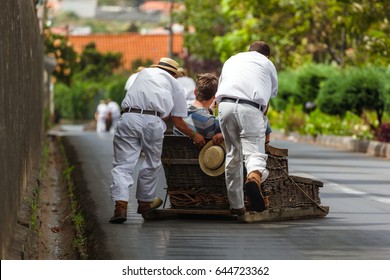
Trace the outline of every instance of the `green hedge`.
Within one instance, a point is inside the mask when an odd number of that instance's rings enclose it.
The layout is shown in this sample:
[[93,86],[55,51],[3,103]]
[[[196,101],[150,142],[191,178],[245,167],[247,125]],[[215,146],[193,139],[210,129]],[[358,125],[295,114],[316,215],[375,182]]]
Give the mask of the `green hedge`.
[[74,120],[77,119],[93,119],[96,108],[100,100],[104,100],[111,99],[115,101],[120,105],[125,95],[124,86],[128,77],[121,75],[114,75],[108,78],[107,81],[98,82],[85,80],[75,79],[71,86],[69,86],[63,83],[57,83],[54,88],[55,96],[55,108],[57,117]]

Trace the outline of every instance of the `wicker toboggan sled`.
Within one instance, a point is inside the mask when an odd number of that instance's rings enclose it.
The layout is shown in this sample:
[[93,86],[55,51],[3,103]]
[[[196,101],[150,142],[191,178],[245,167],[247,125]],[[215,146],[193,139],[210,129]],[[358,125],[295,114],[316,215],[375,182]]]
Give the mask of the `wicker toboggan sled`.
[[[166,135],[164,139],[162,158],[167,184],[167,196],[163,208],[144,216],[144,219],[150,219],[174,217],[185,215],[225,216],[230,217],[229,204],[227,197],[224,174],[214,177],[206,175],[200,168],[198,159],[200,150],[193,143],[191,139],[185,136]],[[244,222],[260,222],[280,220],[298,219],[314,217],[325,217],[329,211],[329,207],[321,206],[320,189],[324,184],[319,181],[307,178],[289,175],[288,170],[287,149],[280,149],[267,145],[266,150],[268,155],[267,168],[270,173],[268,178],[262,185],[263,193],[269,200],[268,209],[260,213],[251,211],[250,201],[245,200],[246,207],[249,212],[245,215]]]

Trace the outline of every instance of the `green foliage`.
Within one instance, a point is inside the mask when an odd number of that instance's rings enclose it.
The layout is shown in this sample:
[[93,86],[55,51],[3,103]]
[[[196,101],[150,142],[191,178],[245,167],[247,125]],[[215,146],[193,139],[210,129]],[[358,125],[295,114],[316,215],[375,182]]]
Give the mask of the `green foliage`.
[[[214,37],[225,33],[226,24],[226,20],[220,12],[220,0],[203,0],[199,1],[187,0],[183,0],[186,8],[182,13],[176,15],[175,18],[184,25],[186,32],[184,36],[184,44],[190,54],[196,57],[200,57],[203,59],[214,59],[218,56],[214,48],[215,47],[210,47]],[[188,32],[195,26],[196,32]]]
[[360,139],[373,139],[373,133],[360,117],[350,112],[346,112],[343,117],[333,115],[329,115],[321,112],[318,108],[308,114],[303,113],[302,106],[298,105],[289,104],[286,109],[286,110],[278,112],[270,108],[267,116],[273,129],[278,129],[287,134],[293,132],[297,132],[303,135],[309,135],[313,136],[322,135],[330,135],[351,136]]
[[[305,114],[303,113],[302,106],[297,106],[292,103],[289,103],[286,108],[281,115],[281,120],[283,124],[284,132],[287,134],[293,132],[298,132],[302,134],[304,134],[305,119]],[[271,125],[273,126],[273,122],[271,121]]]
[[324,83],[320,90],[317,98],[316,103],[319,109],[323,112],[327,114],[336,115],[342,116],[350,109],[348,101],[344,94],[344,90],[346,86],[345,83],[345,73],[337,71],[330,76]]
[[121,61],[122,53],[111,53],[109,52],[104,54],[97,51],[95,43],[92,42],[85,46],[82,53],[81,52],[79,67],[78,71],[81,79],[85,79],[94,80],[98,81],[103,79],[108,76],[112,75],[116,69],[118,69],[121,65]]
[[95,100],[100,92],[99,85],[95,83],[81,80],[75,80],[71,87],[65,84],[61,83],[57,83],[54,90],[55,94],[55,102],[56,114],[63,118],[72,119],[88,119],[92,118],[95,111]]
[[87,80],[80,78],[83,76],[75,75],[74,81],[71,86],[69,86],[63,83],[59,83],[55,84],[55,102],[56,114],[60,117],[68,119],[89,119],[93,118],[98,104],[100,100],[104,100],[111,99],[120,105],[125,95],[124,87],[128,76],[118,74],[116,75],[112,75],[101,81]]
[[[341,72],[335,72],[325,81],[321,89],[318,97],[316,101],[322,112],[342,116],[345,112],[350,111],[363,118],[365,111],[373,111],[376,115],[376,122],[380,125],[389,99],[388,80],[388,75],[385,68],[377,67],[366,67],[364,68],[350,68]],[[366,119],[367,123],[373,129],[378,125],[375,123]]]
[[[237,52],[245,51],[251,42],[255,40],[262,40],[268,42],[272,49],[272,59],[278,69],[296,68],[305,63],[310,62],[330,64],[334,63],[343,66],[348,65],[359,66],[369,63],[386,66],[390,61],[390,54],[388,48],[390,44],[390,28],[389,22],[390,7],[387,0],[345,1],[329,0],[325,1],[301,0],[230,0],[196,1],[184,0],[187,7],[181,21],[187,26],[194,26],[196,33],[186,33],[186,45],[192,54],[205,59],[215,58],[215,53],[222,62]],[[209,48],[211,42],[213,42],[213,48]]]
[[347,85],[345,89],[345,94],[350,104],[352,111],[358,115],[361,116],[364,110],[371,110],[377,113],[377,117],[380,124],[383,116],[385,102],[384,101],[384,85],[381,81],[383,77],[382,70],[378,68],[374,67],[367,67],[362,69],[351,69],[346,76],[346,80]]
[[352,136],[356,138],[363,139],[368,139],[373,137],[368,126],[363,124],[362,119],[350,112],[346,112],[343,118],[336,116],[329,115],[322,113],[318,108],[309,114],[306,118],[306,123],[304,129],[304,134],[315,136],[320,135],[339,135],[343,136],[347,135]]
[[271,103],[276,110],[284,110],[290,101],[295,104],[305,106],[307,102],[315,102],[317,96],[324,81],[338,71],[336,67],[320,64],[307,64],[297,70],[289,70],[281,71],[278,75],[278,96],[270,101]]
[[127,76],[117,75],[112,77],[111,82],[107,84],[106,88],[106,92],[105,99],[110,99],[116,102],[120,105],[122,102],[124,98],[126,93],[124,89],[125,84],[128,78]]
[[296,104],[300,104],[304,105],[308,102],[314,102],[318,95],[322,82],[326,80],[334,71],[338,70],[334,67],[322,64],[308,64],[298,70],[297,85],[297,89],[301,98],[296,100]]
[[278,77],[278,95],[270,101],[273,108],[277,111],[281,111],[285,109],[290,102],[295,103],[295,99],[297,102],[302,104],[302,98],[298,89],[297,83],[298,75],[298,71],[289,70],[279,72]]
[[141,66],[146,67],[147,67],[153,64],[153,61],[150,59],[142,60],[144,59],[139,58],[132,61],[131,68],[131,72],[136,72],[137,68]]
[[46,29],[44,34],[44,41],[45,51],[47,55],[56,59],[57,64],[54,71],[53,75],[56,81],[62,82],[70,85],[76,64],[77,54],[73,49],[69,41],[64,36],[51,33],[50,30]]

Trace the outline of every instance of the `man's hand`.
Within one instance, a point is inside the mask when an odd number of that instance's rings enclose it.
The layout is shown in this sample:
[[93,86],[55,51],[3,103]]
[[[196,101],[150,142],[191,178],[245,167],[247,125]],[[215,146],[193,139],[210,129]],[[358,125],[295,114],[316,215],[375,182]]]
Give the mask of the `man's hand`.
[[194,139],[193,137],[194,144],[200,147],[203,147],[206,143],[206,142],[204,138],[201,134],[197,133],[196,132]]
[[212,139],[213,143],[217,145],[220,145],[224,140],[222,133],[217,133],[219,134],[214,135]]
[[206,143],[204,137],[200,134],[195,132],[190,128],[188,126],[181,117],[177,117],[171,116],[173,123],[178,130],[179,130],[184,134],[188,136],[193,140],[194,144],[198,145],[199,147],[203,147],[205,144]]

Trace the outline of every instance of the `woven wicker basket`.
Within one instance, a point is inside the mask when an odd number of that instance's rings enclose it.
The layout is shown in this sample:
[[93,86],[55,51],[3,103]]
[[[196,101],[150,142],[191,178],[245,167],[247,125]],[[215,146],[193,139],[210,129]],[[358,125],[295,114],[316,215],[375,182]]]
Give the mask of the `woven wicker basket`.
[[[168,187],[167,191],[169,196],[172,208],[222,209],[229,209],[229,203],[227,198],[226,189],[225,178],[224,174],[216,177],[212,177],[205,174],[199,167],[198,158],[200,150],[192,143],[192,140],[185,136],[165,135],[162,156],[162,160]],[[310,179],[299,177],[289,176],[288,172],[287,149],[279,149],[268,145],[266,151],[269,156],[267,162],[267,169],[271,172],[268,178],[262,185],[264,195],[268,196],[270,201],[269,209],[273,209],[287,207],[299,207],[313,204],[313,201],[319,203],[319,192],[318,188],[322,186],[321,182],[315,181]],[[252,209],[246,198],[245,203],[248,210]]]

